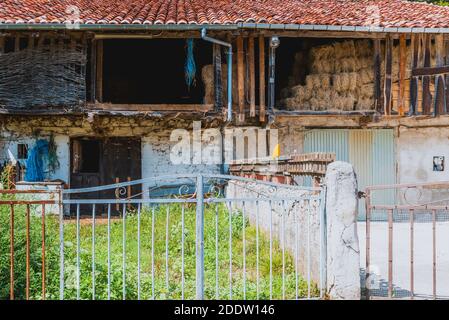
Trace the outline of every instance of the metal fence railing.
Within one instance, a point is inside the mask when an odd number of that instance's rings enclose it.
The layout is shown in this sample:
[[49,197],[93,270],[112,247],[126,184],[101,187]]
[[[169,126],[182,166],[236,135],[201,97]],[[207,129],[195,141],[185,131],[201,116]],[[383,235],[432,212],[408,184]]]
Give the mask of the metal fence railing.
[[[325,285],[324,208],[324,194],[321,189],[282,185],[231,176],[182,175],[139,180],[92,188],[61,190],[56,198],[30,198],[31,192],[1,192],[0,211],[2,234],[2,253],[9,247],[9,253],[0,254],[2,275],[0,280],[5,284],[9,282],[9,292],[0,292],[3,298],[20,299],[298,299],[323,297]],[[194,193],[150,198],[146,192],[130,195],[128,186],[142,184],[141,190],[153,190],[156,185],[164,185],[169,181],[179,181],[194,186]],[[270,190],[272,196],[244,194],[230,197],[227,188],[233,180],[253,186],[262,185]],[[88,195],[93,192],[101,192],[115,189],[115,198],[90,199]],[[280,189],[289,190],[289,196],[276,191]],[[9,276],[2,272],[9,267]],[[36,194],[46,193],[38,190]]]
[[[409,184],[402,184],[368,187],[365,192],[366,216],[365,228],[365,232],[360,235],[365,244],[365,268],[366,298],[382,298],[437,299],[449,297],[448,275],[446,271],[449,261],[449,248],[447,244],[449,240],[449,182],[437,182],[435,183]],[[372,203],[372,198],[375,193],[387,191],[395,195],[395,203]]]

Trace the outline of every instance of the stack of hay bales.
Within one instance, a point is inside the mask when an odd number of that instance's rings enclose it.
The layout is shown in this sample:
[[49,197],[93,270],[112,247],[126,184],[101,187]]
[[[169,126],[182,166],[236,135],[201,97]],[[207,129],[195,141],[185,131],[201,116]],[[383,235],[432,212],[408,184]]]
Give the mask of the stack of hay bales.
[[334,110],[346,111],[357,110],[368,110],[374,108],[374,84],[373,61],[371,43],[367,40],[350,41],[336,42],[332,44],[313,47],[310,51],[310,73],[306,76],[304,85],[296,85],[282,91],[281,97],[285,106],[289,110],[311,110],[315,111]]

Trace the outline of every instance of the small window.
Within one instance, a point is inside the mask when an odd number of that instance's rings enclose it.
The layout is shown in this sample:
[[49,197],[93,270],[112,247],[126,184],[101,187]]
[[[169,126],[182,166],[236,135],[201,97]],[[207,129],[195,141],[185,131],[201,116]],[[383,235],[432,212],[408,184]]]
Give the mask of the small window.
[[17,147],[17,155],[18,159],[27,159],[28,157],[28,148],[27,144],[18,144]]
[[100,142],[97,140],[74,140],[72,148],[73,148],[72,160],[73,168],[73,173],[98,173],[100,170],[100,166],[99,162],[100,156]]

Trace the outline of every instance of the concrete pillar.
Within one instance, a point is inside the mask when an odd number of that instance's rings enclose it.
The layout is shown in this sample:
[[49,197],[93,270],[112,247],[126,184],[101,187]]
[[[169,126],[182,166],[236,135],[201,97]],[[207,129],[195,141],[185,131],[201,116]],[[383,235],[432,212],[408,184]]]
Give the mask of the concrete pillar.
[[345,162],[337,161],[330,164],[327,169],[325,181],[327,187],[326,202],[327,236],[327,290],[328,294],[331,299],[346,299],[359,300],[361,295],[360,282],[360,255],[357,231],[357,181],[352,165]]

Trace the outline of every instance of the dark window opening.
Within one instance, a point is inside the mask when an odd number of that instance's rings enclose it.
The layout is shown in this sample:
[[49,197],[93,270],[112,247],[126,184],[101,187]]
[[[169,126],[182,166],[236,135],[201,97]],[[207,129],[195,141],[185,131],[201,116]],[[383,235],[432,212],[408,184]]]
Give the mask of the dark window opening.
[[72,148],[73,148],[73,173],[98,173],[100,170],[100,141],[96,140],[92,140],[74,140]]
[[27,159],[28,157],[28,148],[27,144],[18,144],[17,147],[17,158],[20,159]]
[[196,66],[196,83],[189,88],[186,83],[184,67],[186,60],[186,39],[127,40],[104,40],[103,51],[103,102],[129,104],[202,104],[204,99],[204,87],[201,76],[202,68],[208,64],[212,64],[212,48],[211,44],[198,39],[194,40],[194,55]]

